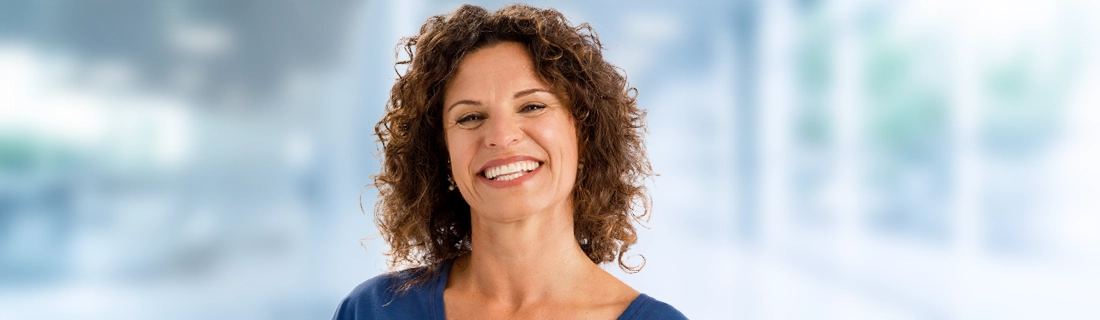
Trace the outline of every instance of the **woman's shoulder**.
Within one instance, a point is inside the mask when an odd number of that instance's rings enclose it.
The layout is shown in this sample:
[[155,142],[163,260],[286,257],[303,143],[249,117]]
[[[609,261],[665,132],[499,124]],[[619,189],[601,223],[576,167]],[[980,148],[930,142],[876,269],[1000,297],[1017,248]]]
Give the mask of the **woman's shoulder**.
[[640,320],[644,319],[671,320],[688,319],[682,313],[670,305],[649,296],[643,293],[636,298],[621,315],[618,320]]
[[354,288],[341,302],[333,316],[333,320],[358,319],[397,319],[404,318],[431,319],[437,318],[433,313],[437,310],[431,305],[439,303],[436,291],[436,283],[439,277],[438,273],[426,281],[409,286],[405,291],[402,287],[408,282],[429,272],[428,268],[416,268],[395,272],[385,273],[374,277],[363,282]]

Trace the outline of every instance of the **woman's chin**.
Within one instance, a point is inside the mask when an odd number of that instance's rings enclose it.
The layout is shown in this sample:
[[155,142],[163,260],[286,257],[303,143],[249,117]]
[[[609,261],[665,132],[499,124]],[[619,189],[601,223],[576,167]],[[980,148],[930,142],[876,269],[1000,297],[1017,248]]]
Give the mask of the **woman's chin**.
[[472,215],[476,216],[482,220],[491,221],[500,223],[515,222],[526,220],[540,212],[548,211],[539,208],[526,201],[509,201],[504,203],[496,203],[483,210],[472,210]]
[[523,206],[500,206],[487,211],[477,212],[475,214],[484,220],[499,222],[515,222],[524,220],[534,215],[534,210]]

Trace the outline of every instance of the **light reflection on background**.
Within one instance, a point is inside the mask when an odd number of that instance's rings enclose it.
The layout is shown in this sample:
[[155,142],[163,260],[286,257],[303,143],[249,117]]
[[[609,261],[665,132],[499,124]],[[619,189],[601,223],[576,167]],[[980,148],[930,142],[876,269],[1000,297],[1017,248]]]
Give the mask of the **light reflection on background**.
[[[586,1],[546,2],[577,22],[590,22],[600,34],[609,60],[625,69],[649,114],[648,148],[658,176],[650,183],[656,211],[632,253],[646,255],[647,267],[635,276],[612,270],[631,285],[699,319],[1005,319],[1100,318],[1100,106],[1100,5],[1090,1],[742,1],[727,2],[639,3],[628,5]],[[428,16],[453,10],[459,2],[429,1],[81,1],[0,0],[0,319],[326,319],[351,287],[384,270],[383,246],[369,215],[360,213],[359,192],[369,213],[374,191],[363,187],[378,167],[372,133],[393,80],[394,47],[400,37],[413,34]]]

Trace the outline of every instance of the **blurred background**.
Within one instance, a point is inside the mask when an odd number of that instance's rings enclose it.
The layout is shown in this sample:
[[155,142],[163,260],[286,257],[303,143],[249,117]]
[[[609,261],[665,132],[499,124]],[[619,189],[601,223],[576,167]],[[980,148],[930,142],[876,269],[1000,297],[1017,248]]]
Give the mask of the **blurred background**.
[[[700,319],[1100,319],[1100,28],[1100,1],[741,0],[737,1],[543,1],[533,5],[558,8],[575,23],[588,22],[599,32],[607,59],[625,70],[649,114],[648,148],[657,176],[649,182],[655,210],[631,253],[645,256],[645,270],[631,275],[606,267],[631,285]],[[397,39],[416,33],[425,18],[457,9],[457,1],[175,1],[113,0],[63,1],[0,0],[0,319],[327,319],[353,286],[385,270],[384,246],[371,220],[375,191],[365,187],[379,167],[373,131],[393,82]],[[503,0],[478,3],[497,9]]]

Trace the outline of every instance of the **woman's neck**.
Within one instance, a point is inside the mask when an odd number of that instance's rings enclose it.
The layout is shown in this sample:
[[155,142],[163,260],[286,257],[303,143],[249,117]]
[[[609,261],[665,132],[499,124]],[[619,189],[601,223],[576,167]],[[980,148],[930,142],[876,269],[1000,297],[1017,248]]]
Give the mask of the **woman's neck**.
[[541,299],[552,298],[565,294],[580,285],[596,271],[600,270],[583,252],[575,239],[571,205],[565,205],[548,211],[534,214],[521,220],[504,222],[480,219],[478,214],[472,212],[472,252],[456,261],[452,275],[464,285],[487,298],[518,307]]

